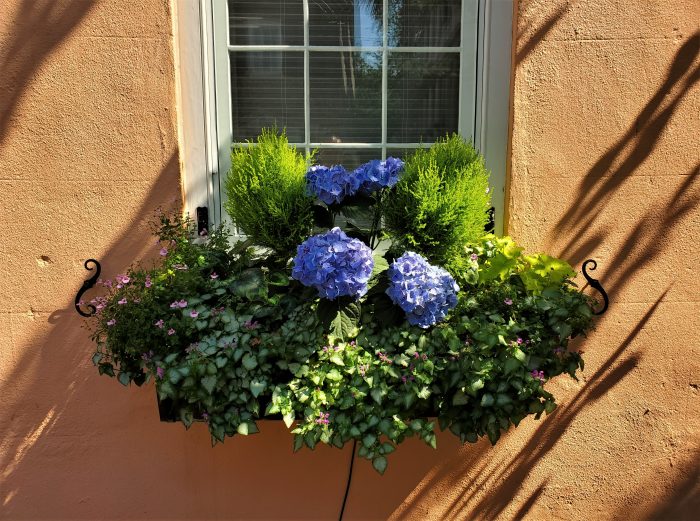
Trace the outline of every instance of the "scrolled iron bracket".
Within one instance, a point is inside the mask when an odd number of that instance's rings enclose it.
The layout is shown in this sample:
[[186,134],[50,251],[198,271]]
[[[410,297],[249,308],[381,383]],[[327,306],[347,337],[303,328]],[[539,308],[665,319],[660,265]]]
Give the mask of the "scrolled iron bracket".
[[[91,317],[97,312],[96,307],[92,304],[84,305],[81,300],[84,293],[95,286],[101,272],[101,265],[96,259],[87,259],[84,264],[86,270],[91,271],[95,270],[95,273],[88,279],[84,281],[82,286],[75,296],[75,309],[82,317]],[[90,311],[86,312],[81,309],[81,305],[83,305]],[[91,262],[95,267],[88,267]]]
[[583,275],[587,281],[588,285],[589,285],[600,293],[603,299],[603,307],[597,311],[593,311],[593,315],[601,315],[605,313],[609,306],[609,298],[605,290],[599,281],[588,274],[588,265],[591,264],[590,271],[594,271],[597,267],[597,262],[593,259],[588,259],[583,263],[582,268]]

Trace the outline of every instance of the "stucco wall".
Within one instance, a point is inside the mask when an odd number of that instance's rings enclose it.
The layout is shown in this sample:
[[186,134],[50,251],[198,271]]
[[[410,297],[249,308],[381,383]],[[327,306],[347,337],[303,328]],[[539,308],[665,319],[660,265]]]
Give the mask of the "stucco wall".
[[[521,2],[516,10],[510,192],[508,200],[510,233],[531,250],[545,249],[577,263],[590,256],[600,261],[599,274],[612,295],[613,306],[583,347],[588,365],[579,383],[563,378],[550,384],[562,406],[544,421],[526,420],[491,449],[486,442],[460,447],[451,436],[440,436],[438,452],[410,440],[397,451],[384,478],[358,461],[345,518],[473,519],[583,519],[693,518],[697,512],[700,453],[700,320],[697,236],[700,232],[699,93],[700,7],[695,0],[541,1]],[[332,519],[338,515],[350,452],[324,448],[292,455],[290,438],[279,423],[262,422],[261,435],[233,439],[212,449],[202,424],[185,433],[181,425],[159,423],[152,388],[123,388],[114,380],[98,376],[89,360],[92,347],[70,302],[86,274],[81,263],[92,255],[103,261],[108,277],[154,252],[146,224],[154,208],[181,200],[170,4],[168,0],[72,1],[10,0],[0,5],[0,519]]]

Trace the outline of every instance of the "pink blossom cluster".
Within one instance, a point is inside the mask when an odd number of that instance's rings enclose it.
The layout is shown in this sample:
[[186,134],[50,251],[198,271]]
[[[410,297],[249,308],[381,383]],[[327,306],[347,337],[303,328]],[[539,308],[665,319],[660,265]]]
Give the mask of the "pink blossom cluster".
[[330,413],[319,412],[319,418],[315,420],[315,423],[323,425],[325,425],[329,424],[329,419]]

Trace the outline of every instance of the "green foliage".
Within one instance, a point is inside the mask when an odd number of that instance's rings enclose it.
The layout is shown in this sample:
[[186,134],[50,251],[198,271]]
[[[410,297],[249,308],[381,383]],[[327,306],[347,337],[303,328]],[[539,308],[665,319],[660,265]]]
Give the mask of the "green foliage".
[[[206,238],[195,238],[191,220],[161,215],[157,227],[161,262],[152,268],[136,267],[105,287],[106,295],[92,300],[100,309],[94,320],[93,338],[98,346],[92,360],[100,372],[126,385],[154,380],[161,404],[188,427],[195,421],[207,422],[213,444],[231,436],[257,433],[257,419],[281,417],[294,436],[294,450],[323,443],[338,447],[356,439],[359,455],[371,461],[374,469],[382,474],[388,469],[388,455],[407,437],[416,436],[429,446],[436,447],[436,427],[450,430],[464,442],[474,442],[486,435],[494,444],[505,431],[531,414],[538,418],[556,407],[555,397],[544,388],[547,381],[565,372],[573,378],[584,365],[579,353],[568,350],[569,340],[592,329],[590,300],[576,290],[570,265],[544,254],[527,255],[509,237],[481,236],[487,203],[483,165],[472,148],[454,136],[413,157],[409,180],[369,198],[352,198],[343,205],[321,208],[334,218],[342,214],[349,222],[368,212],[371,226],[354,231],[374,246],[381,235],[380,222],[385,202],[395,224],[400,214],[408,215],[405,235],[394,236],[394,250],[409,246],[448,265],[460,287],[459,301],[446,320],[426,330],[408,325],[404,314],[385,293],[389,283],[389,263],[379,250],[374,253],[374,269],[367,294],[358,300],[343,298],[325,300],[290,277],[290,266],[261,245],[281,253],[307,237],[308,231],[289,213],[287,237],[250,235],[251,240],[230,247],[226,229],[215,230]],[[260,165],[294,164],[295,176],[305,168],[302,158],[288,147],[284,136],[264,132],[257,147],[237,152],[240,178],[254,187],[241,190],[239,199],[253,217],[253,198],[243,194],[259,194],[257,201],[287,200],[281,194],[273,195]],[[291,175],[275,171],[291,183],[290,193],[300,193]],[[401,200],[420,209],[416,213],[397,206]],[[473,196],[473,206],[448,199]],[[460,231],[453,234],[447,225],[451,222]],[[476,234],[469,244],[463,241],[468,234]]]
[[232,149],[231,168],[224,182],[225,191],[228,198],[224,207],[233,220],[247,236],[257,244],[287,255],[308,236],[313,224],[312,199],[307,195],[305,175],[310,161],[289,144],[285,133],[278,134],[276,129],[263,129],[256,144]]
[[405,161],[405,171],[394,192],[387,198],[384,210],[387,226],[394,236],[399,247],[418,252],[434,263],[443,265],[449,269],[449,261],[468,243],[475,241],[483,234],[487,219],[487,212],[490,206],[490,197],[488,193],[488,173],[481,157],[472,145],[455,134],[440,140],[428,149],[419,149]]

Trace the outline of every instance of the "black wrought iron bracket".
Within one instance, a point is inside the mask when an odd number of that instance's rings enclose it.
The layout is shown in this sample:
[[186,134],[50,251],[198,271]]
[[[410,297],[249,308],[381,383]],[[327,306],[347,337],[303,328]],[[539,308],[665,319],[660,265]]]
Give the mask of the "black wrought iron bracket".
[[600,293],[603,299],[603,307],[597,311],[596,310],[592,311],[594,315],[601,315],[605,313],[609,306],[609,298],[605,290],[599,281],[588,274],[588,265],[591,264],[590,271],[594,271],[597,267],[597,262],[593,259],[588,259],[583,263],[582,268],[583,275],[587,281],[588,285],[589,285]]
[[[88,279],[84,281],[82,286],[76,295],[75,300],[75,309],[82,317],[90,317],[96,313],[96,309],[94,305],[90,304],[84,304],[82,301],[83,294],[95,286],[101,272],[101,265],[96,259],[87,259],[84,264],[85,269],[89,271],[95,270],[95,273]],[[609,298],[600,281],[590,276],[588,272],[588,266],[590,265],[590,271],[594,271],[597,267],[597,262],[593,259],[588,259],[583,263],[582,268],[583,275],[591,287],[599,292],[603,299],[603,307],[596,311],[594,309],[594,315],[601,315],[605,313],[609,306]],[[87,312],[82,310],[81,306],[87,308]],[[88,265],[93,264],[94,268]]]
[[[94,287],[101,273],[101,265],[96,259],[87,259],[84,264],[85,269],[89,271],[95,270],[95,273],[88,279],[84,281],[82,286],[75,296],[75,309],[82,317],[90,317],[96,313],[96,307],[92,304],[84,304],[82,301],[83,294],[90,289]],[[88,311],[84,311],[80,307],[85,307]],[[95,266],[93,267],[88,266],[91,262]]]

